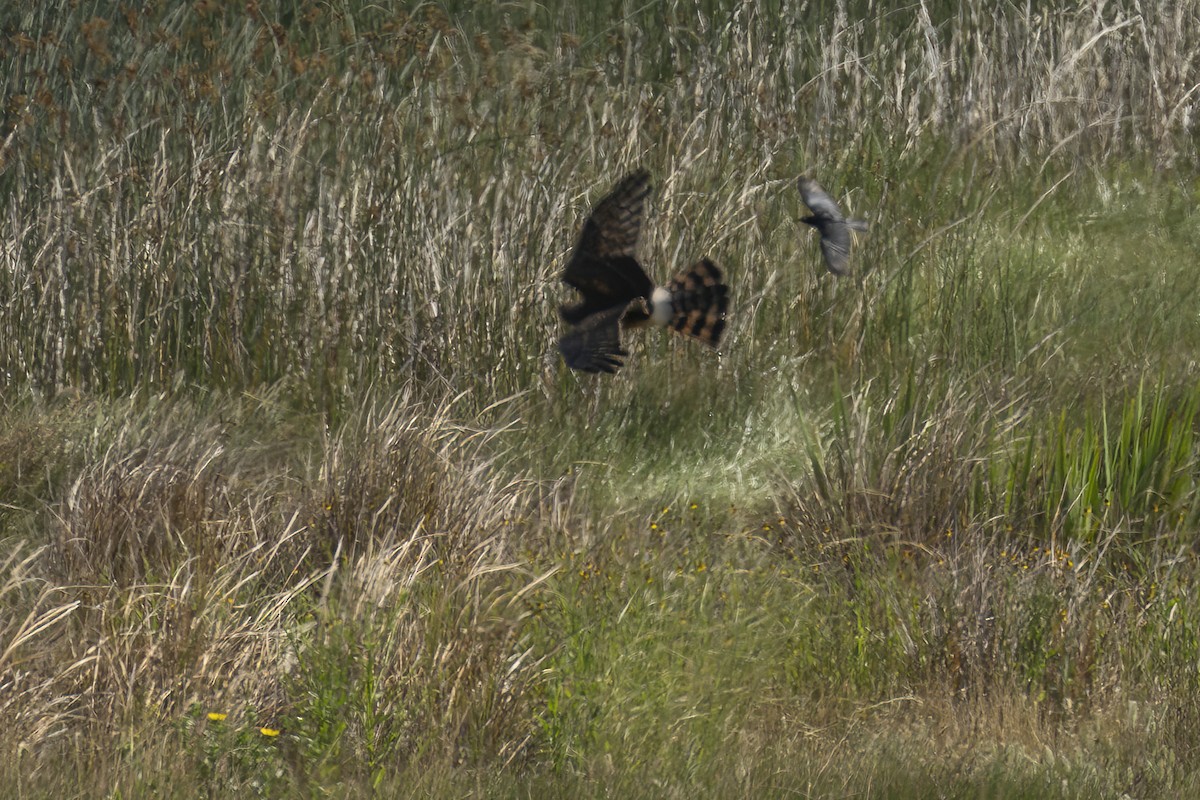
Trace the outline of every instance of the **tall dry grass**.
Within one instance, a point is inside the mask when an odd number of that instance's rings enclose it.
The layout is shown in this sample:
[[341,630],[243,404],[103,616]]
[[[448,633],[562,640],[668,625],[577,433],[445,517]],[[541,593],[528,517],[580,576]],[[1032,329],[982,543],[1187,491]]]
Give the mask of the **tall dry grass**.
[[[555,272],[593,188],[639,162],[658,176],[656,215],[690,225],[648,226],[650,262],[679,262],[706,250],[733,266],[741,303],[752,304],[760,287],[797,292],[813,314],[827,301],[778,270],[785,249],[773,233],[797,203],[778,200],[795,172],[815,169],[857,189],[890,235],[875,237],[864,263],[889,262],[902,273],[942,229],[972,215],[994,181],[1013,174],[1004,191],[1031,213],[1057,192],[1086,183],[1095,162],[1125,152],[1159,167],[1187,161],[1196,94],[1194,16],[1187,5],[1116,4],[1045,13],[1011,5],[886,9],[873,4],[747,4],[634,10],[603,22],[573,9],[518,14],[480,8],[423,6],[410,15],[365,5],[142,8],[107,18],[81,8],[12,10],[7,17],[3,175],[7,200],[1,362],[7,386],[90,387],[111,391],[188,381],[249,385],[295,375],[306,392],[336,405],[349,399],[343,387],[389,380],[398,373],[499,398],[530,386],[545,368]],[[776,319],[784,308],[767,300],[758,318]],[[793,331],[775,322],[749,340]]]
[[[536,659],[514,634],[526,612],[520,598],[541,578],[511,556],[532,501],[528,487],[497,475],[484,451],[494,432],[471,433],[402,399],[366,410],[334,436],[272,445],[241,439],[222,425],[227,408],[206,412],[174,405],[144,414],[117,403],[123,413],[102,432],[74,483],[43,514],[48,543],[11,545],[5,562],[4,713],[9,722],[6,745],[32,755],[27,777],[34,783],[62,759],[77,770],[103,758],[108,742],[161,734],[160,723],[171,722],[192,737],[206,737],[205,727],[245,725],[288,727],[300,716],[324,713],[317,726],[339,726],[335,739],[346,760],[364,759],[364,749],[409,752],[415,764],[434,756],[513,759],[529,744],[529,687],[537,683]],[[221,756],[211,787],[246,778]],[[209,712],[230,715],[219,724],[204,717]],[[320,740],[322,727],[307,732]]]

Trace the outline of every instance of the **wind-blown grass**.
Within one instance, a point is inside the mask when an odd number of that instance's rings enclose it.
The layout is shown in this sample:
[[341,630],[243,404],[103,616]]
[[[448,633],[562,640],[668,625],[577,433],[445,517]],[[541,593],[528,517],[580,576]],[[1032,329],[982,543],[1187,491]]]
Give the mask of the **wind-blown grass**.
[[[23,794],[529,794],[914,796],[1189,796],[1197,790],[1197,349],[1195,128],[1200,19],[1190,5],[1122,3],[1041,10],[1012,4],[755,1],[584,6],[269,2],[116,7],[61,3],[0,10],[0,608],[0,775]],[[719,355],[655,331],[629,337],[630,365],[614,378],[594,379],[565,370],[555,349],[560,269],[591,203],[635,166],[654,175],[641,255],[657,280],[704,255],[721,265],[733,292],[729,326]],[[826,275],[793,182],[810,173],[872,230],[856,240],[851,279]]]

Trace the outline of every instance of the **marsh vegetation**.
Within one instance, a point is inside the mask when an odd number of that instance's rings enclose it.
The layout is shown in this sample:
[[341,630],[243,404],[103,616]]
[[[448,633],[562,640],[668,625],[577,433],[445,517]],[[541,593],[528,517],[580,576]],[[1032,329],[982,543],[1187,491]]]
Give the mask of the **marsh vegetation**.
[[[423,3],[401,10],[358,0],[165,3],[116,7],[61,1],[0,9],[0,753],[0,777],[16,796],[464,796],[1187,797],[1200,790],[1200,440],[1200,221],[1195,147],[1200,96],[1200,9],[1193,3],[1004,4],[674,0],[599,10],[586,3]],[[720,355],[653,333],[639,339],[619,376],[586,377],[564,369],[555,349],[561,270],[587,209],[621,174],[642,166],[655,178],[641,252],[657,280],[705,254],[722,267],[732,298]],[[846,279],[827,274],[794,183],[800,173],[818,178],[848,214],[869,219]]]

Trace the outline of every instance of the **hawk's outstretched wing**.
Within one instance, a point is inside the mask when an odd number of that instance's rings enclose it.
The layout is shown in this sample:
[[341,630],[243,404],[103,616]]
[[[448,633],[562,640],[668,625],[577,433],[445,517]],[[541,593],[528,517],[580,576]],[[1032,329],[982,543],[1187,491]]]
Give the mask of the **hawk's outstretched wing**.
[[645,201],[650,192],[649,173],[640,169],[624,178],[610,193],[598,202],[584,224],[581,234],[562,276],[564,282],[579,290],[583,296],[583,303],[573,309],[575,317],[582,318],[620,302],[628,302],[637,297],[648,297],[653,290],[653,283],[635,259]]
[[620,320],[626,309],[627,304],[620,304],[590,315],[559,339],[558,347],[568,367],[585,372],[615,373],[623,364],[628,352],[620,346]]
[[[649,173],[645,170],[637,170],[627,176],[607,195],[596,204],[585,223],[575,250],[598,257],[635,256],[639,237],[645,201],[650,192]],[[571,281],[571,265],[568,264],[565,280]]]

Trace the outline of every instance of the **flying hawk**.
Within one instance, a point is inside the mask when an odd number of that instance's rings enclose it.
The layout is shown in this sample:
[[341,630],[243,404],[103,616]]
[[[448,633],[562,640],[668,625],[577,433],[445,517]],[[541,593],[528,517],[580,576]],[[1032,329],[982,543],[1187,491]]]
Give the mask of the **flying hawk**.
[[560,338],[558,346],[568,367],[586,372],[615,373],[629,353],[621,346],[621,330],[651,325],[666,326],[715,348],[724,328],[728,294],[719,269],[706,258],[676,275],[667,285],[656,287],[639,263],[636,256],[644,204],[650,192],[649,175],[643,169],[626,176],[610,193],[596,204],[587,220],[563,273],[562,280],[579,291],[583,299],[576,304],[560,306],[559,315],[572,328]]
[[868,231],[868,221],[860,219],[847,219],[837,204],[816,181],[802,175],[798,180],[798,186],[803,200],[813,213],[800,221],[817,228],[820,234],[820,243],[825,262],[830,272],[843,276],[848,274],[849,259],[851,243],[851,230],[863,232]]

